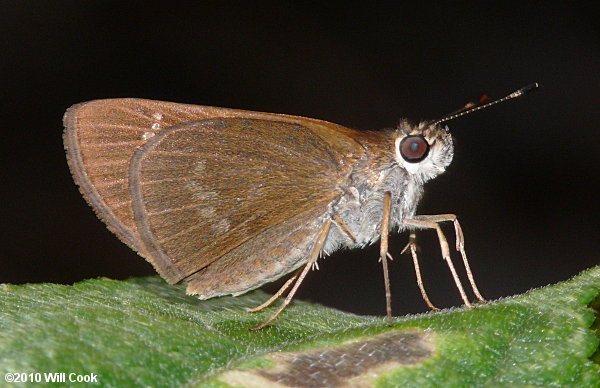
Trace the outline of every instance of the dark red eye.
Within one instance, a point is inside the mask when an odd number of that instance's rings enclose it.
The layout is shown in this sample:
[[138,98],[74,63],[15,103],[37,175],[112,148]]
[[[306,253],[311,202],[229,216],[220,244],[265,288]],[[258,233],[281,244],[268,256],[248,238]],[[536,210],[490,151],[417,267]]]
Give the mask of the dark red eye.
[[400,146],[400,154],[407,162],[414,163],[422,161],[427,155],[429,150],[429,145],[423,136],[408,136],[401,141]]

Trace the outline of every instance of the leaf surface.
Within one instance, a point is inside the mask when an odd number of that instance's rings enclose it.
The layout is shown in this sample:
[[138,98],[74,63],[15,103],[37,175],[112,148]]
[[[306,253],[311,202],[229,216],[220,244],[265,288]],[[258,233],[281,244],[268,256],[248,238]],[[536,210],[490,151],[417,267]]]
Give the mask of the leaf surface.
[[372,386],[384,387],[549,386],[598,387],[600,382],[596,310],[589,307],[600,295],[600,267],[595,267],[565,282],[469,309],[459,308],[396,318],[390,325],[381,317],[363,317],[304,302],[295,302],[271,326],[256,332],[247,329],[263,321],[273,310],[250,314],[244,310],[264,302],[268,295],[258,291],[239,297],[225,297],[202,301],[186,295],[183,287],[168,285],[157,277],[139,278],[122,281],[95,279],[68,286],[51,284],[3,285],[0,289],[0,373],[60,372],[98,375],[99,386],[110,387],[216,387],[239,386],[247,387]]

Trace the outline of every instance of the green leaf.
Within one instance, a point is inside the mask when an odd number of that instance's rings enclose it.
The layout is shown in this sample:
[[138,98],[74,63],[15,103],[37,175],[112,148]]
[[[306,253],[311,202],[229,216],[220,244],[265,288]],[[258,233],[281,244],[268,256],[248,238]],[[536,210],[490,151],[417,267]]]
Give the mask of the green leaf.
[[594,309],[587,307],[600,295],[600,267],[595,267],[568,281],[470,309],[460,308],[397,318],[389,325],[380,317],[362,317],[303,302],[295,302],[270,326],[260,331],[247,330],[270,315],[272,308],[256,314],[247,313],[244,309],[260,304],[268,296],[259,291],[240,297],[226,297],[204,301],[185,295],[183,287],[169,285],[154,277],[121,281],[94,279],[67,286],[51,284],[3,285],[0,289],[0,373],[41,373],[64,372],[68,385],[70,377],[97,374],[97,386],[116,387],[151,386],[155,387],[310,386],[446,387],[485,386],[497,387],[542,386],[600,387],[597,327]]

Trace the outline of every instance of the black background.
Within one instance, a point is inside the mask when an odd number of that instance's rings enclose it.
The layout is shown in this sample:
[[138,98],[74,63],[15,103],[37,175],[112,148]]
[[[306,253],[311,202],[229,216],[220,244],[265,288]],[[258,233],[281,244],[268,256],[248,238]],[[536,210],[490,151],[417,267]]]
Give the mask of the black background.
[[[69,283],[100,276],[120,279],[154,273],[151,267],[109,232],[82,199],[68,171],[62,146],[62,113],[75,102],[108,97],[138,97],[309,116],[360,129],[392,128],[402,116],[416,119],[437,118],[485,92],[496,98],[536,80],[545,86],[540,92],[448,123],[455,137],[455,159],[446,173],[429,183],[419,213],[457,213],[462,222],[472,266],[484,295],[493,299],[563,280],[597,263],[600,256],[598,187],[600,182],[599,83],[600,58],[598,24],[591,7],[579,3],[526,2],[517,6],[486,2],[448,5],[337,6],[314,3],[277,3],[229,7],[218,2],[152,5],[148,2],[46,2],[2,1],[0,16],[0,87],[2,131],[0,281],[12,283],[37,282]],[[338,252],[320,263],[320,271],[312,271],[298,294],[302,298],[361,314],[384,314],[384,297],[377,245],[360,251]],[[421,232],[422,268],[433,302],[443,307],[461,304],[441,256],[433,232]],[[425,311],[416,287],[410,258],[398,254],[407,236],[393,236],[392,289],[396,313]]]

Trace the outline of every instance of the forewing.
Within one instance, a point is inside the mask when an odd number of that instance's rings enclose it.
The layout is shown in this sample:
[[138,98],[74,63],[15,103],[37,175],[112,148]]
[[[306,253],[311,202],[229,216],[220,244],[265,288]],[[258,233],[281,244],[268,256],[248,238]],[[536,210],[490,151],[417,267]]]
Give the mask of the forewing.
[[167,129],[152,138],[136,152],[132,160],[129,178],[135,219],[144,249],[154,262],[166,263],[177,270],[177,280],[188,277],[233,250],[251,242],[254,237],[275,226],[281,227],[285,236],[285,222],[302,214],[325,214],[329,204],[341,195],[339,187],[347,184],[351,166],[348,159],[354,157],[363,150],[344,133],[347,129],[323,122],[279,115],[257,114],[255,118],[219,118],[184,124]]

